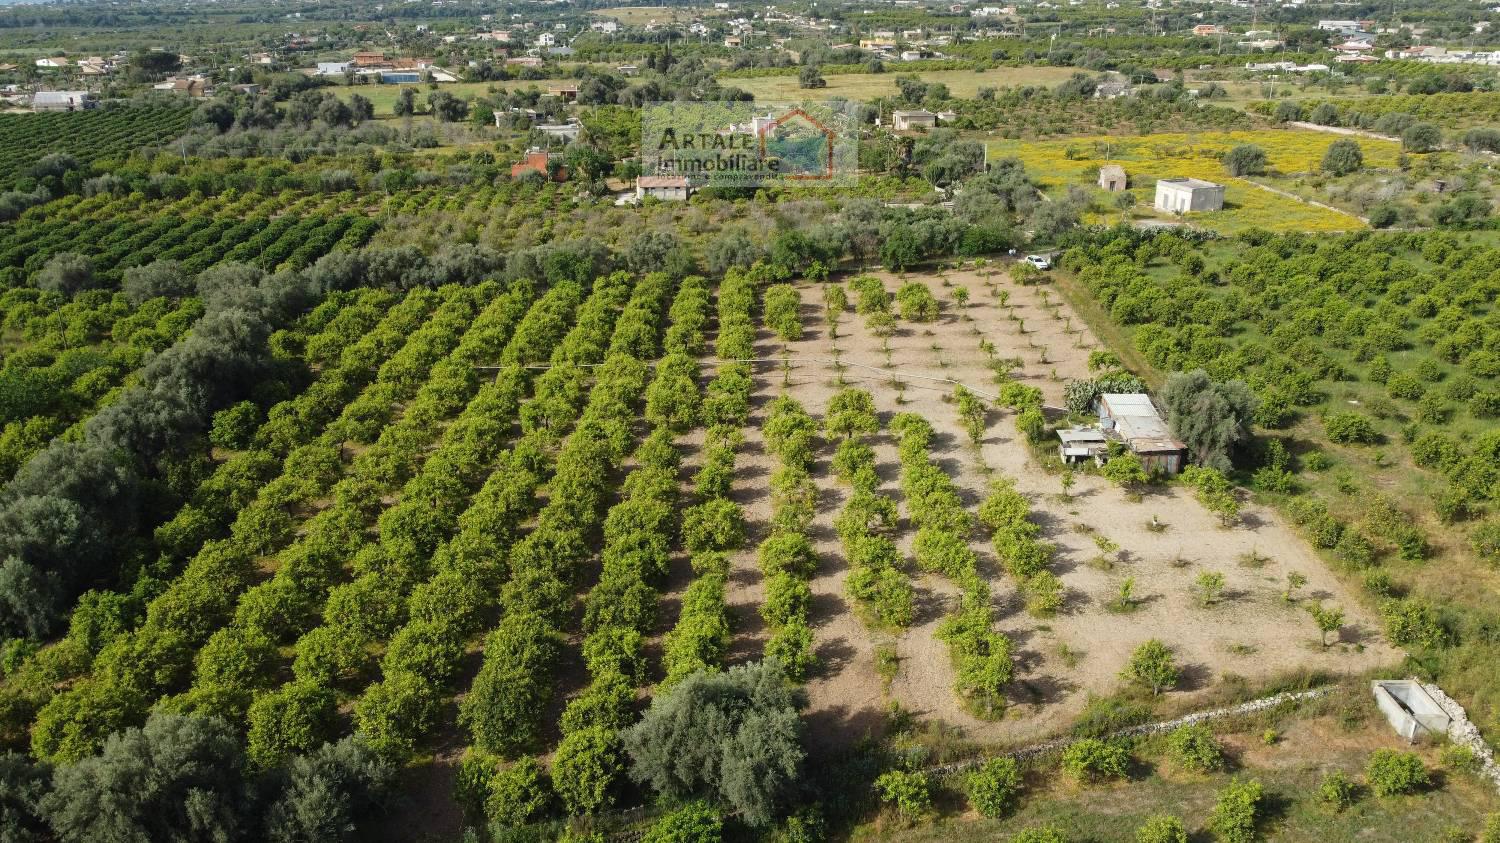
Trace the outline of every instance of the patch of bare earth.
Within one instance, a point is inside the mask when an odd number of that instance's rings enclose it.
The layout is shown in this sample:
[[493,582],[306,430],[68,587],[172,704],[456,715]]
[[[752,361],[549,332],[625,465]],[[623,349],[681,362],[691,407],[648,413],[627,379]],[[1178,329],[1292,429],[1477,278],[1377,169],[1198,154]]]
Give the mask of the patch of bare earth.
[[[1226,674],[1262,681],[1295,668],[1354,674],[1394,661],[1398,654],[1378,636],[1376,621],[1345,592],[1303,540],[1266,508],[1246,504],[1241,525],[1226,530],[1182,488],[1172,487],[1135,502],[1101,478],[1081,473],[1069,497],[1062,497],[1058,477],[1042,470],[1014,428],[1012,413],[995,409],[979,447],[971,444],[950,401],[951,386],[914,377],[952,378],[986,395],[996,390],[982,339],[994,345],[996,357],[1022,359],[1016,377],[1043,390],[1048,405],[1060,405],[1066,379],[1087,377],[1086,355],[1099,344],[1056,294],[968,269],[918,277],[943,303],[941,319],[928,325],[904,322],[887,343],[866,330],[862,316],[844,313],[834,339],[822,312],[820,286],[802,284],[804,338],[786,345],[790,367],[756,366],[756,406],[737,469],[735,494],[750,521],[750,541],[733,563],[728,597],[738,623],[732,661],[758,658],[765,639],[757,609],[763,595],[753,553],[770,516],[768,480],[775,465],[760,443],[764,404],[785,389],[819,418],[841,385],[838,368],[822,359],[837,357],[845,363],[841,382],[870,390],[884,423],[896,412],[918,412],[935,426],[932,458],[951,476],[971,509],[986,495],[990,471],[1008,476],[1032,501],[1035,520],[1058,549],[1052,568],[1066,586],[1065,608],[1053,618],[1032,618],[981,534],[971,542],[995,597],[1000,628],[1014,640],[1017,668],[1009,713],[995,722],[971,716],[953,692],[953,673],[946,646],[935,634],[943,618],[957,603],[957,591],[948,580],[911,570],[918,600],[917,622],[897,635],[868,631],[843,594],[847,565],[831,525],[846,496],[827,469],[831,446],[819,453],[819,514],[812,533],[820,557],[812,619],[821,669],[808,682],[810,733],[816,747],[842,747],[879,726],[890,698],[915,713],[959,726],[971,739],[999,742],[1026,741],[1058,733],[1080,712],[1089,693],[1112,693],[1131,652],[1145,640],[1158,637],[1173,648],[1186,676],[1177,695],[1198,696]],[[1325,649],[1305,607],[1314,600],[1340,605],[1348,618],[1339,644]],[[900,500],[895,443],[885,433],[871,439],[885,491]],[[1204,571],[1224,574],[1224,600],[1203,608],[1192,592],[1192,582]],[[901,659],[899,674],[887,692],[875,669],[876,646],[893,640]],[[1127,576],[1135,579],[1136,608],[1120,615],[1106,609]],[[1308,578],[1295,604],[1282,599],[1287,574],[1295,570]],[[759,357],[781,354],[783,344],[763,331],[756,344]],[[1109,566],[1098,563],[1097,534],[1120,547]],[[894,368],[907,376],[903,381],[853,364]],[[969,304],[960,309],[951,296],[959,286],[969,291]],[[911,529],[904,527],[899,544],[910,560]],[[1009,296],[1004,308],[986,281]],[[884,274],[892,293],[901,281]],[[1165,529],[1150,529],[1153,516]]]

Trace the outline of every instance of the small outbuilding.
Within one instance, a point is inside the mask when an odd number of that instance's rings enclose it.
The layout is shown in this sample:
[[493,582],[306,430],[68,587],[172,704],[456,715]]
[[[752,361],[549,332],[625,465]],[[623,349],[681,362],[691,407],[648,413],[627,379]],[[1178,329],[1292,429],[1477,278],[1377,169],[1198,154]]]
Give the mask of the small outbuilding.
[[648,196],[664,201],[685,201],[689,198],[690,187],[685,176],[639,176],[636,181],[636,196],[638,200]]
[[1121,165],[1110,164],[1101,167],[1098,179],[1098,186],[1102,189],[1112,192],[1122,192],[1128,188],[1128,180],[1126,172]]
[[1172,436],[1170,430],[1148,395],[1141,393],[1107,393],[1100,396],[1097,404],[1100,426],[1106,437],[1120,441],[1139,457],[1147,472],[1175,475],[1182,470],[1187,454],[1186,445]]
[[567,180],[567,171],[565,167],[560,166],[560,155],[536,148],[531,148],[527,152],[523,160],[511,166],[511,175],[513,179],[520,178],[532,172],[540,173],[544,178],[549,178],[554,181],[563,182]]
[[935,113],[924,110],[897,110],[892,113],[892,123],[895,131],[907,131],[919,129],[931,129],[937,126],[937,117]]
[[1218,211],[1223,208],[1225,189],[1222,185],[1194,178],[1182,177],[1159,179],[1157,182],[1154,205],[1157,210],[1181,214],[1196,212]]
[[1060,428],[1055,432],[1060,441],[1059,454],[1064,463],[1078,463],[1090,460],[1100,461],[1107,452],[1107,440],[1102,430],[1095,427],[1084,427],[1082,428]]
[[32,101],[33,111],[74,111],[94,108],[98,105],[96,95],[87,91],[39,91],[34,94]]

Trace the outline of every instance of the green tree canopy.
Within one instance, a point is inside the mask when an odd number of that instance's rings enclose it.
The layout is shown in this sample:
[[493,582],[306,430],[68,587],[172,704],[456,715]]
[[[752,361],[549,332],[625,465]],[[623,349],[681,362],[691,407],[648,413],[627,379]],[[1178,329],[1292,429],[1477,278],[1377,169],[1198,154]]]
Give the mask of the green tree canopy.
[[708,798],[740,812],[746,823],[768,825],[799,780],[805,754],[801,744],[800,695],[788,684],[778,663],[769,661],[732,668],[726,673],[697,672],[687,677],[666,694],[656,697],[641,723],[621,734],[632,763],[631,777],[671,799]]
[[1171,374],[1160,395],[1168,415],[1167,421],[1174,434],[1184,442],[1198,463],[1226,472],[1232,468],[1231,456],[1234,448],[1251,440],[1251,422],[1259,402],[1245,384],[1239,381],[1215,382],[1202,369],[1189,372]]

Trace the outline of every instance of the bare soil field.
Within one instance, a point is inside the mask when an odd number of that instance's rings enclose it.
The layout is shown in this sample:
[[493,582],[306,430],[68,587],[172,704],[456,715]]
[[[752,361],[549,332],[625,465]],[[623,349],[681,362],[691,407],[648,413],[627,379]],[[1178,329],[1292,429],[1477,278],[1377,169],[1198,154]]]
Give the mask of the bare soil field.
[[[823,447],[818,467],[819,515],[811,532],[822,564],[813,582],[813,622],[820,668],[808,682],[810,734],[816,745],[843,746],[880,727],[891,699],[918,715],[953,723],[970,739],[1000,743],[1028,741],[1063,731],[1083,708],[1088,694],[1113,693],[1133,648],[1154,637],[1173,647],[1185,678],[1175,696],[1193,698],[1231,674],[1256,682],[1296,668],[1355,674],[1395,661],[1399,655],[1380,638],[1374,618],[1357,604],[1301,538],[1264,507],[1245,505],[1241,525],[1226,529],[1182,487],[1167,487],[1135,501],[1100,477],[1080,472],[1070,496],[1063,496],[1057,476],[1044,471],[1014,427],[1012,413],[995,408],[980,446],[971,444],[948,397],[953,387],[917,377],[951,378],[986,396],[996,391],[983,340],[993,344],[997,357],[1023,360],[1015,376],[1043,390],[1048,405],[1060,404],[1066,379],[1087,377],[1086,355],[1099,344],[1053,290],[1014,284],[1004,272],[969,269],[905,277],[925,283],[943,305],[939,320],[922,325],[905,321],[887,343],[870,332],[851,309],[833,331],[824,317],[820,285],[801,283],[803,337],[786,345],[764,330],[757,340],[758,357],[791,356],[793,363],[757,365],[755,408],[737,470],[735,496],[746,511],[750,539],[734,560],[728,596],[738,622],[731,661],[759,658],[765,639],[757,609],[763,596],[754,551],[771,515],[767,482],[774,466],[759,439],[764,404],[785,390],[818,417],[844,384],[871,391],[884,426],[896,412],[919,412],[936,428],[931,457],[951,476],[971,510],[985,497],[991,472],[1009,477],[1031,498],[1034,519],[1058,549],[1052,567],[1067,589],[1064,607],[1054,618],[1034,619],[997,562],[986,538],[977,532],[971,542],[995,596],[999,626],[1014,641],[1017,669],[1006,716],[992,722],[971,715],[956,696],[947,646],[935,636],[943,617],[957,605],[957,592],[948,580],[909,568],[917,593],[917,621],[898,635],[868,631],[843,595],[847,564],[831,525],[846,495],[827,469],[832,447]],[[1342,606],[1347,620],[1337,643],[1325,648],[1305,607],[1314,599]],[[895,441],[884,431],[871,439],[885,492],[900,500]],[[1204,608],[1191,591],[1201,572],[1220,572],[1225,579],[1224,599]],[[887,690],[875,667],[876,647],[893,643],[900,657],[900,671]],[[1126,615],[1105,608],[1126,577],[1133,577],[1138,606]],[[1308,578],[1296,604],[1283,599],[1287,573],[1296,571]],[[1120,547],[1109,566],[1098,563],[1097,534]],[[897,369],[907,379],[859,368],[857,364]],[[969,303],[961,309],[951,296],[958,287],[969,291]],[[877,272],[893,294],[902,279]],[[898,542],[910,560],[911,529]],[[837,357],[845,367],[819,361]]]

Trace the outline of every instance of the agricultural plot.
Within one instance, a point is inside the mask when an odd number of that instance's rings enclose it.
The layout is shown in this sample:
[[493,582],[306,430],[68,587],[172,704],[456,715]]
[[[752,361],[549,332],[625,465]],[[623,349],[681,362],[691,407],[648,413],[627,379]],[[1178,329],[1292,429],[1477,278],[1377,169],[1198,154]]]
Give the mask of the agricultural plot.
[[143,202],[137,197],[115,197],[105,194],[31,209],[0,234],[0,278],[17,284],[33,278],[58,254],[84,255],[91,275],[87,285],[117,285],[129,269],[162,260],[177,261],[192,275],[223,261],[253,264],[268,270],[304,268],[333,248],[351,249],[364,245],[379,227],[379,220],[339,210],[353,198],[247,193],[232,199],[224,195],[207,199],[192,195],[165,202]]
[[191,297],[178,302],[157,296],[134,307],[123,294],[92,290],[70,301],[56,293],[44,293],[28,288],[17,288],[0,295],[0,324],[5,334],[0,349],[5,354],[0,369],[0,476],[8,480],[22,464],[50,441],[115,398],[120,384],[154,352],[162,351],[179,339],[202,312],[201,301]]
[[[1049,193],[1060,193],[1075,185],[1092,188],[1099,166],[1116,163],[1126,169],[1136,201],[1133,213],[1151,214],[1155,181],[1166,177],[1194,177],[1227,185],[1225,207],[1222,211],[1191,215],[1190,222],[1225,234],[1256,228],[1277,231],[1348,231],[1367,227],[1355,215],[1314,205],[1265,189],[1249,179],[1230,177],[1219,159],[1240,144],[1254,144],[1265,150],[1272,175],[1265,180],[1274,187],[1274,175],[1316,172],[1325,151],[1334,138],[1314,131],[1260,130],[1215,133],[1163,134],[1146,137],[1082,137],[1043,142],[989,141],[990,157],[1018,157]],[[1390,141],[1358,138],[1367,167],[1394,167],[1400,146]],[[1119,212],[1108,208],[1114,197],[1101,192],[1099,222],[1112,222],[1120,218]]]
[[[1145,740],[1132,750],[1142,767],[1151,769],[1128,780],[1082,785],[1055,764],[1046,762],[1022,769],[1026,794],[1013,811],[999,818],[949,806],[965,787],[966,773],[939,778],[935,806],[943,821],[900,831],[901,840],[971,842],[1007,839],[1022,829],[1046,826],[1057,829],[1067,840],[1136,843],[1136,831],[1164,813],[1179,817],[1193,839],[1215,839],[1211,827],[1217,797],[1237,779],[1252,777],[1263,786],[1265,804],[1274,805],[1257,829],[1259,839],[1401,841],[1463,839],[1482,826],[1495,798],[1489,781],[1445,763],[1442,747],[1410,746],[1392,733],[1359,682],[1311,705],[1273,711],[1214,725],[1219,760],[1208,769],[1187,762],[1165,734]],[[1440,783],[1416,795],[1381,797],[1356,792],[1340,811],[1322,794],[1323,784],[1336,776],[1353,783],[1361,780],[1374,753],[1413,750]],[[892,832],[893,818],[887,815],[870,824],[875,831]]]
[[[893,65],[884,73],[829,74],[825,76],[826,87],[810,91],[799,87],[796,75],[733,77],[722,79],[720,84],[740,88],[754,95],[756,100],[777,102],[795,101],[811,96],[820,99],[840,97],[858,102],[877,97],[889,97],[899,92],[896,79],[900,72],[899,66]],[[980,71],[968,70],[920,71],[914,74],[927,84],[940,83],[947,86],[953,97],[972,98],[983,87],[996,88],[1027,85],[1052,86],[1067,80],[1073,72],[1073,68],[1029,67],[1001,67]]]
[[[1183,689],[1191,695],[1236,674],[1255,682],[1295,669],[1357,672],[1393,662],[1396,653],[1380,640],[1373,618],[1359,609],[1304,542],[1265,507],[1246,506],[1243,526],[1226,529],[1183,488],[1173,487],[1135,502],[1099,477],[1082,474],[1066,496],[1056,476],[1042,472],[1008,412],[989,411],[973,445],[948,384],[917,379],[918,375],[958,380],[977,392],[993,392],[992,360],[1018,358],[1018,382],[1040,389],[1047,404],[1060,404],[1064,378],[1085,378],[1088,349],[1098,347],[1085,327],[1044,288],[1014,285],[1004,275],[967,269],[936,276],[879,277],[890,293],[906,282],[922,283],[944,303],[928,323],[899,320],[888,339],[878,336],[852,311],[829,323],[817,285],[798,285],[800,336],[784,340],[768,329],[757,334],[756,357],[790,356],[795,362],[757,367],[751,419],[732,496],[744,506],[750,540],[731,560],[728,602],[736,623],[730,661],[759,658],[772,636],[759,612],[770,597],[753,548],[772,531],[778,515],[764,480],[779,468],[761,432],[781,395],[789,396],[825,423],[830,405],[848,386],[869,391],[881,430],[866,435],[879,481],[872,491],[902,504],[894,537],[913,593],[909,627],[882,620],[850,597],[851,560],[841,544],[836,520],[852,492],[835,478],[835,445],[821,445],[814,474],[817,507],[808,532],[819,563],[809,582],[815,665],[808,680],[813,738],[838,745],[878,727],[888,698],[921,715],[942,719],[983,740],[1020,741],[1066,728],[1090,695],[1114,692],[1134,649],[1153,637],[1167,643],[1184,667]],[[974,687],[955,693],[970,665],[951,657],[955,618],[969,615],[963,576],[909,564],[929,554],[917,537],[931,519],[911,509],[905,414],[915,413],[931,425],[927,458],[949,478],[965,512],[976,513],[998,479],[1007,478],[1024,500],[1041,539],[1056,548],[1047,567],[1060,584],[1055,608],[1038,607],[1016,580],[1001,573],[1008,565],[986,540],[989,530],[976,524],[964,536],[979,576],[988,586],[995,628],[1010,638],[1015,673],[990,711]],[[1307,600],[1344,605],[1347,619],[1337,646],[1324,648],[1307,611]],[[1287,575],[1295,571],[1309,580],[1290,602],[1285,597]],[[1206,600],[1195,585],[1205,578],[1221,584]],[[896,367],[905,377],[865,370],[860,365]],[[967,307],[953,303],[956,290],[967,290]]]
[[160,145],[185,132],[194,108],[190,106],[115,107],[91,111],[0,115],[0,191],[14,189],[32,164],[49,154],[64,153],[86,163],[103,158],[124,158],[144,146]]

